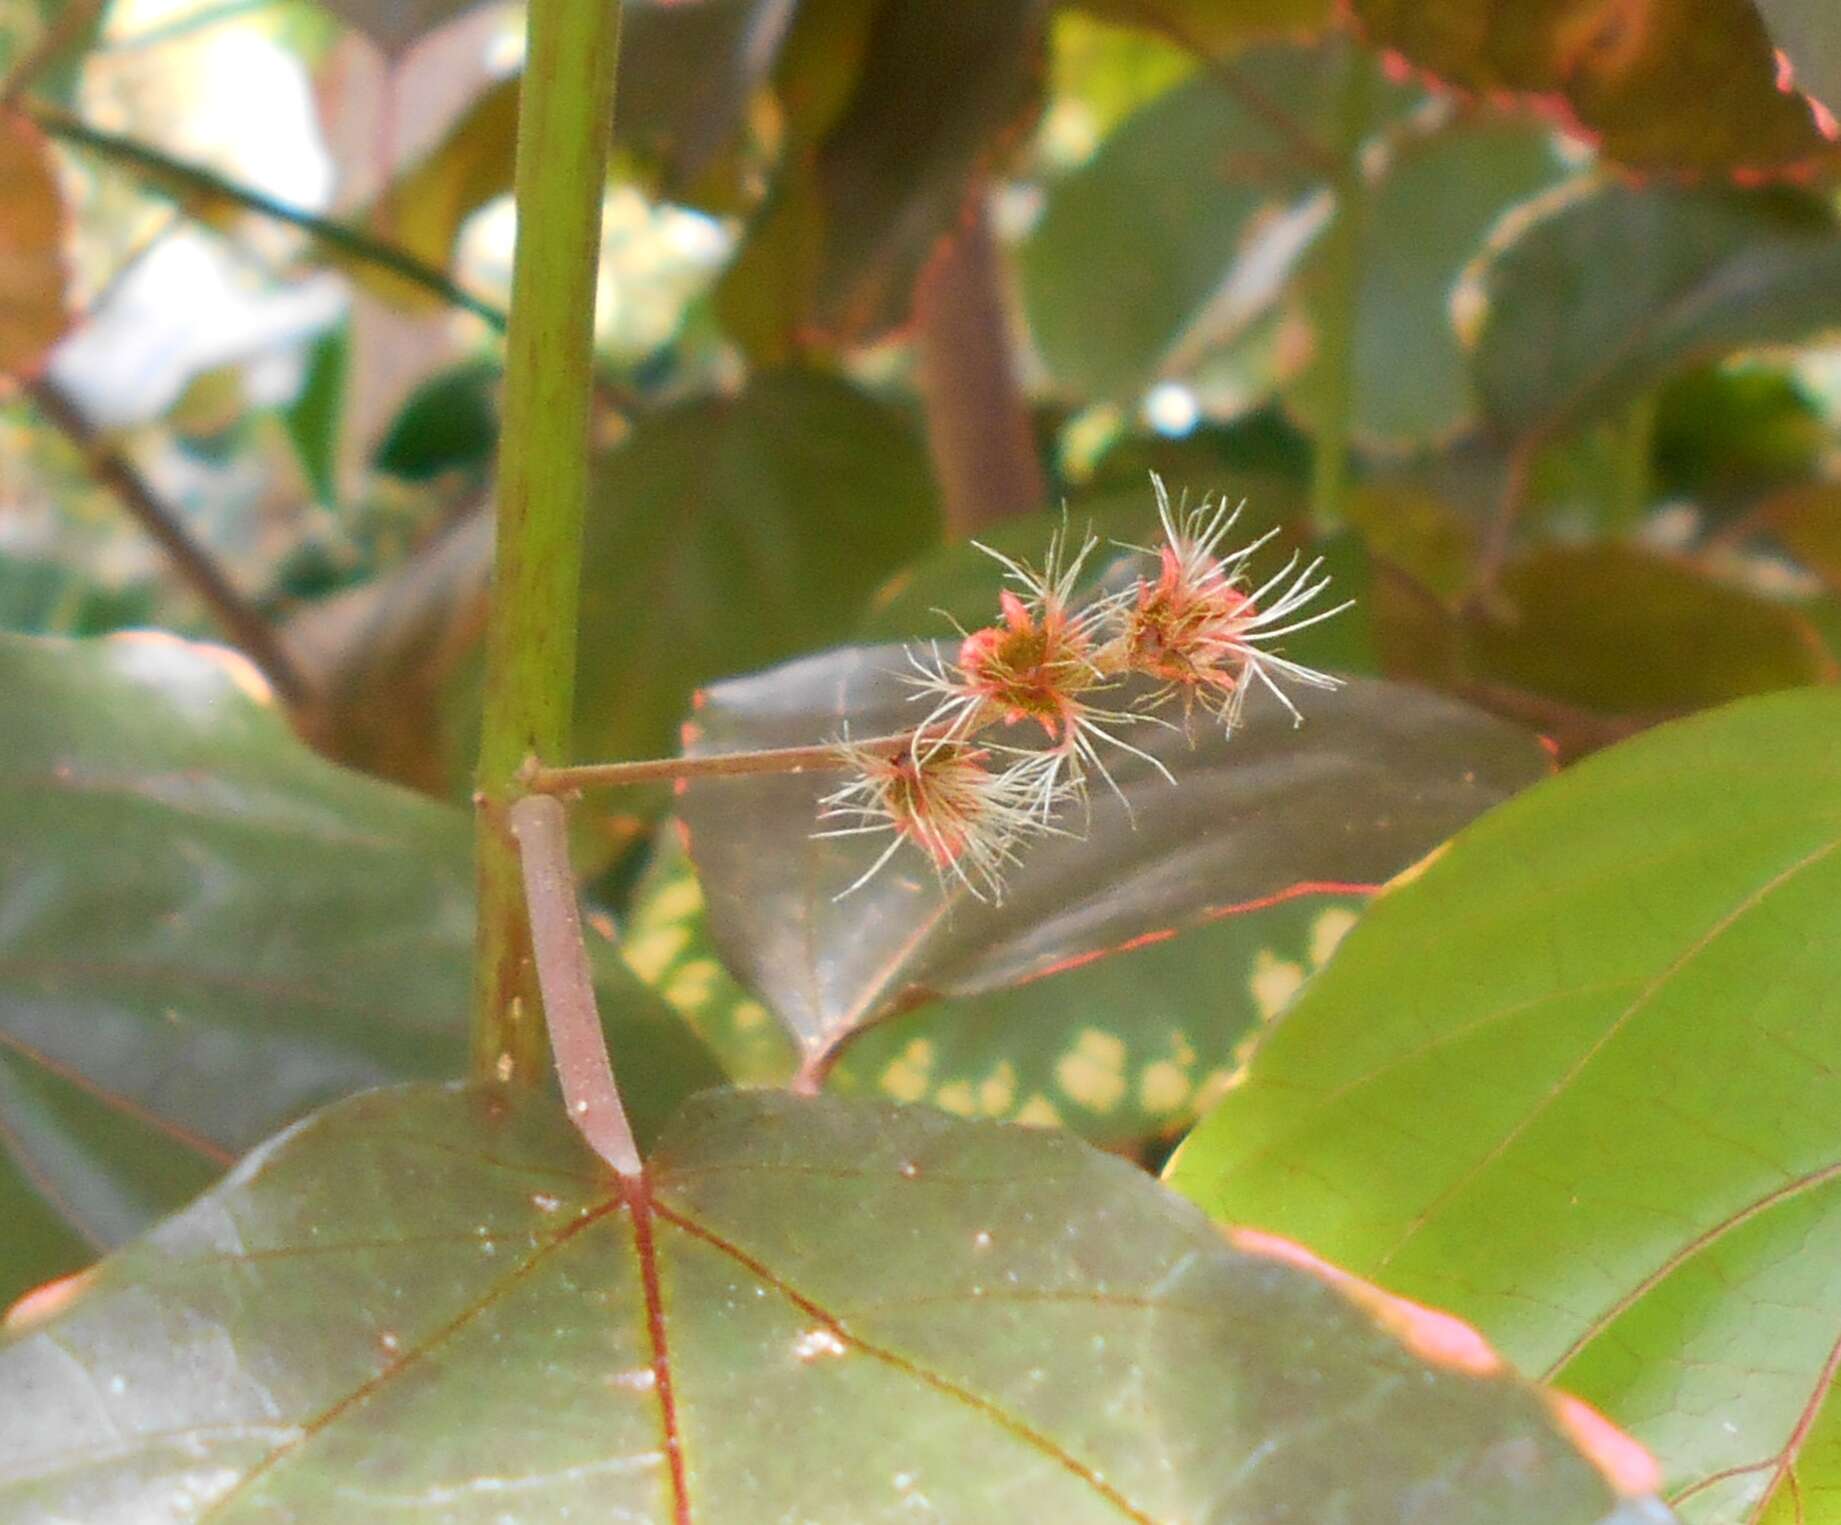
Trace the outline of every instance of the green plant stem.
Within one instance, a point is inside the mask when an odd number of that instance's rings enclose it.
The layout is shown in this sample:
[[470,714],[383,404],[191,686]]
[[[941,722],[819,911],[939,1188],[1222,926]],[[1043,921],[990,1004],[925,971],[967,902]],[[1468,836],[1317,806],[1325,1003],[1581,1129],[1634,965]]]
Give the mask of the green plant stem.
[[445,274],[403,250],[354,227],[272,198],[203,168],[169,156],[137,140],[99,129],[56,107],[34,101],[21,109],[49,136],[139,172],[149,182],[181,202],[188,197],[227,202],[263,216],[301,228],[320,243],[346,257],[384,269],[431,292],[453,306],[469,311],[500,331],[506,327],[506,314],[493,304],[459,286]]
[[1348,484],[1350,428],[1353,400],[1354,333],[1359,311],[1368,193],[1362,155],[1371,111],[1372,66],[1355,39],[1345,39],[1334,187],[1336,202],[1334,216],[1325,236],[1322,269],[1323,289],[1316,340],[1321,403],[1315,442],[1311,503],[1313,520],[1319,531],[1334,528],[1344,520]]
[[[833,770],[852,766],[837,744],[826,744],[682,757],[557,767],[527,766],[520,779],[532,792],[552,794],[572,793],[585,789],[615,788],[695,777],[739,776]],[[854,752],[893,757],[913,745],[917,732],[908,731],[851,743]]]
[[1616,440],[1608,527],[1617,530],[1629,529],[1640,523],[1649,502],[1652,483],[1651,465],[1659,395],[1650,391],[1632,402],[1616,426]]
[[542,1073],[546,1048],[517,855],[507,815],[527,759],[558,760],[568,757],[575,674],[582,526],[586,506],[594,312],[602,200],[613,109],[620,15],[618,0],[531,0],[520,102],[515,187],[518,226],[497,489],[497,533],[478,776],[478,911],[472,1053],[476,1075],[534,1083]]

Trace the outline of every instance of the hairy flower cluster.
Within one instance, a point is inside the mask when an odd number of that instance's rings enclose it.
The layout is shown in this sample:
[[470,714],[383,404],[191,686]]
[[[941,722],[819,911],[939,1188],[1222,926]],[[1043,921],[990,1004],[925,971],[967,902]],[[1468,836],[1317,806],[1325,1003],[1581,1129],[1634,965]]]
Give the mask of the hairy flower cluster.
[[[1123,589],[1076,602],[1082,570],[1100,542],[1090,534],[1074,549],[1064,528],[1052,537],[1040,568],[980,545],[1005,570],[996,622],[962,635],[956,655],[909,650],[916,696],[933,702],[907,746],[895,755],[839,743],[851,779],[821,801],[821,819],[847,822],[820,835],[889,834],[889,845],[845,894],[868,882],[907,841],[920,848],[942,880],[953,879],[979,898],[1002,899],[1004,875],[1028,837],[1060,831],[1056,819],[1069,801],[1087,806],[1089,781],[1095,774],[1125,800],[1107,765],[1108,755],[1132,755],[1175,783],[1163,763],[1119,734],[1137,724],[1170,725],[1158,712],[1180,701],[1185,725],[1199,708],[1232,734],[1254,685],[1264,686],[1300,724],[1303,718],[1283,684],[1332,689],[1340,680],[1282,657],[1272,643],[1349,608],[1348,603],[1306,613],[1330,585],[1320,559],[1301,567],[1295,554],[1277,574],[1254,586],[1249,563],[1277,530],[1234,550],[1222,547],[1240,512],[1206,499],[1193,511],[1173,508],[1161,479],[1152,474],[1163,538],[1155,548],[1123,547],[1156,558],[1157,570]],[[993,733],[1035,742],[1028,746],[992,741]],[[1151,680],[1126,697],[1125,683],[1134,676]]]

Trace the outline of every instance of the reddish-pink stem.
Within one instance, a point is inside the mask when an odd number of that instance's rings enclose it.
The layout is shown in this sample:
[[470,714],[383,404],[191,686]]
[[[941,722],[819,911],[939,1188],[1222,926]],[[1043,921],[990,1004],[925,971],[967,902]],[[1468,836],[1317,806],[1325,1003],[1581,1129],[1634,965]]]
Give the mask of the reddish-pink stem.
[[519,852],[536,968],[554,1060],[569,1118],[596,1153],[623,1178],[640,1177],[642,1159],[617,1087],[597,1008],[568,853],[566,812],[560,801],[544,794],[521,798],[510,807],[509,822]]
[[[851,760],[837,743],[625,762],[553,767],[531,763],[520,780],[533,793],[554,795],[594,788],[610,788],[695,777],[730,776],[833,770],[851,766]],[[911,731],[850,743],[851,753],[894,757],[914,743],[916,733]]]

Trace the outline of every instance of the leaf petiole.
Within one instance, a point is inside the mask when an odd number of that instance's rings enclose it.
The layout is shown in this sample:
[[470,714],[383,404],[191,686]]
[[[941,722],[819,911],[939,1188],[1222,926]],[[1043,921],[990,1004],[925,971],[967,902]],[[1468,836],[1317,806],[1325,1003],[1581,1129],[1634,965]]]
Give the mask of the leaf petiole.
[[561,802],[552,796],[531,795],[512,804],[508,822],[519,853],[536,969],[553,1056],[569,1119],[599,1156],[622,1178],[638,1178],[643,1170],[640,1153],[618,1089],[597,1007],[568,853],[566,812]]

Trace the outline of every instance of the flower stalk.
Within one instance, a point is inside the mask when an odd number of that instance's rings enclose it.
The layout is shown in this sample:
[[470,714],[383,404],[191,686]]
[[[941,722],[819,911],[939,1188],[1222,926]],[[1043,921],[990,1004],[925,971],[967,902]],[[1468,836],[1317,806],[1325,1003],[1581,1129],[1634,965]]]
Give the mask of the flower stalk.
[[[883,838],[878,852],[838,899],[866,885],[906,847],[916,851],[941,882],[996,902],[1030,838],[1075,834],[1060,823],[1068,805],[1088,809],[1090,779],[1096,777],[1131,808],[1107,761],[1131,756],[1174,784],[1165,762],[1120,734],[1141,723],[1188,731],[1199,711],[1230,735],[1242,722],[1250,692],[1262,688],[1299,724],[1304,720],[1289,688],[1334,689],[1341,681],[1284,656],[1279,642],[1350,607],[1314,608],[1331,583],[1318,558],[1304,565],[1295,553],[1276,573],[1255,584],[1251,562],[1277,530],[1232,550],[1225,545],[1240,511],[1207,499],[1192,510],[1172,504],[1162,481],[1152,474],[1162,538],[1156,547],[1122,546],[1156,564],[1125,586],[1082,596],[1082,575],[1099,543],[1091,534],[1075,546],[1065,526],[1053,536],[1040,567],[980,545],[1004,570],[994,622],[960,635],[956,652],[909,648],[907,681],[930,708],[914,728],[865,740],[632,762],[552,768],[528,762],[519,779],[531,792],[553,794],[670,780],[838,770],[849,776],[819,799],[816,838]],[[1158,713],[1180,702],[1180,726]]]

